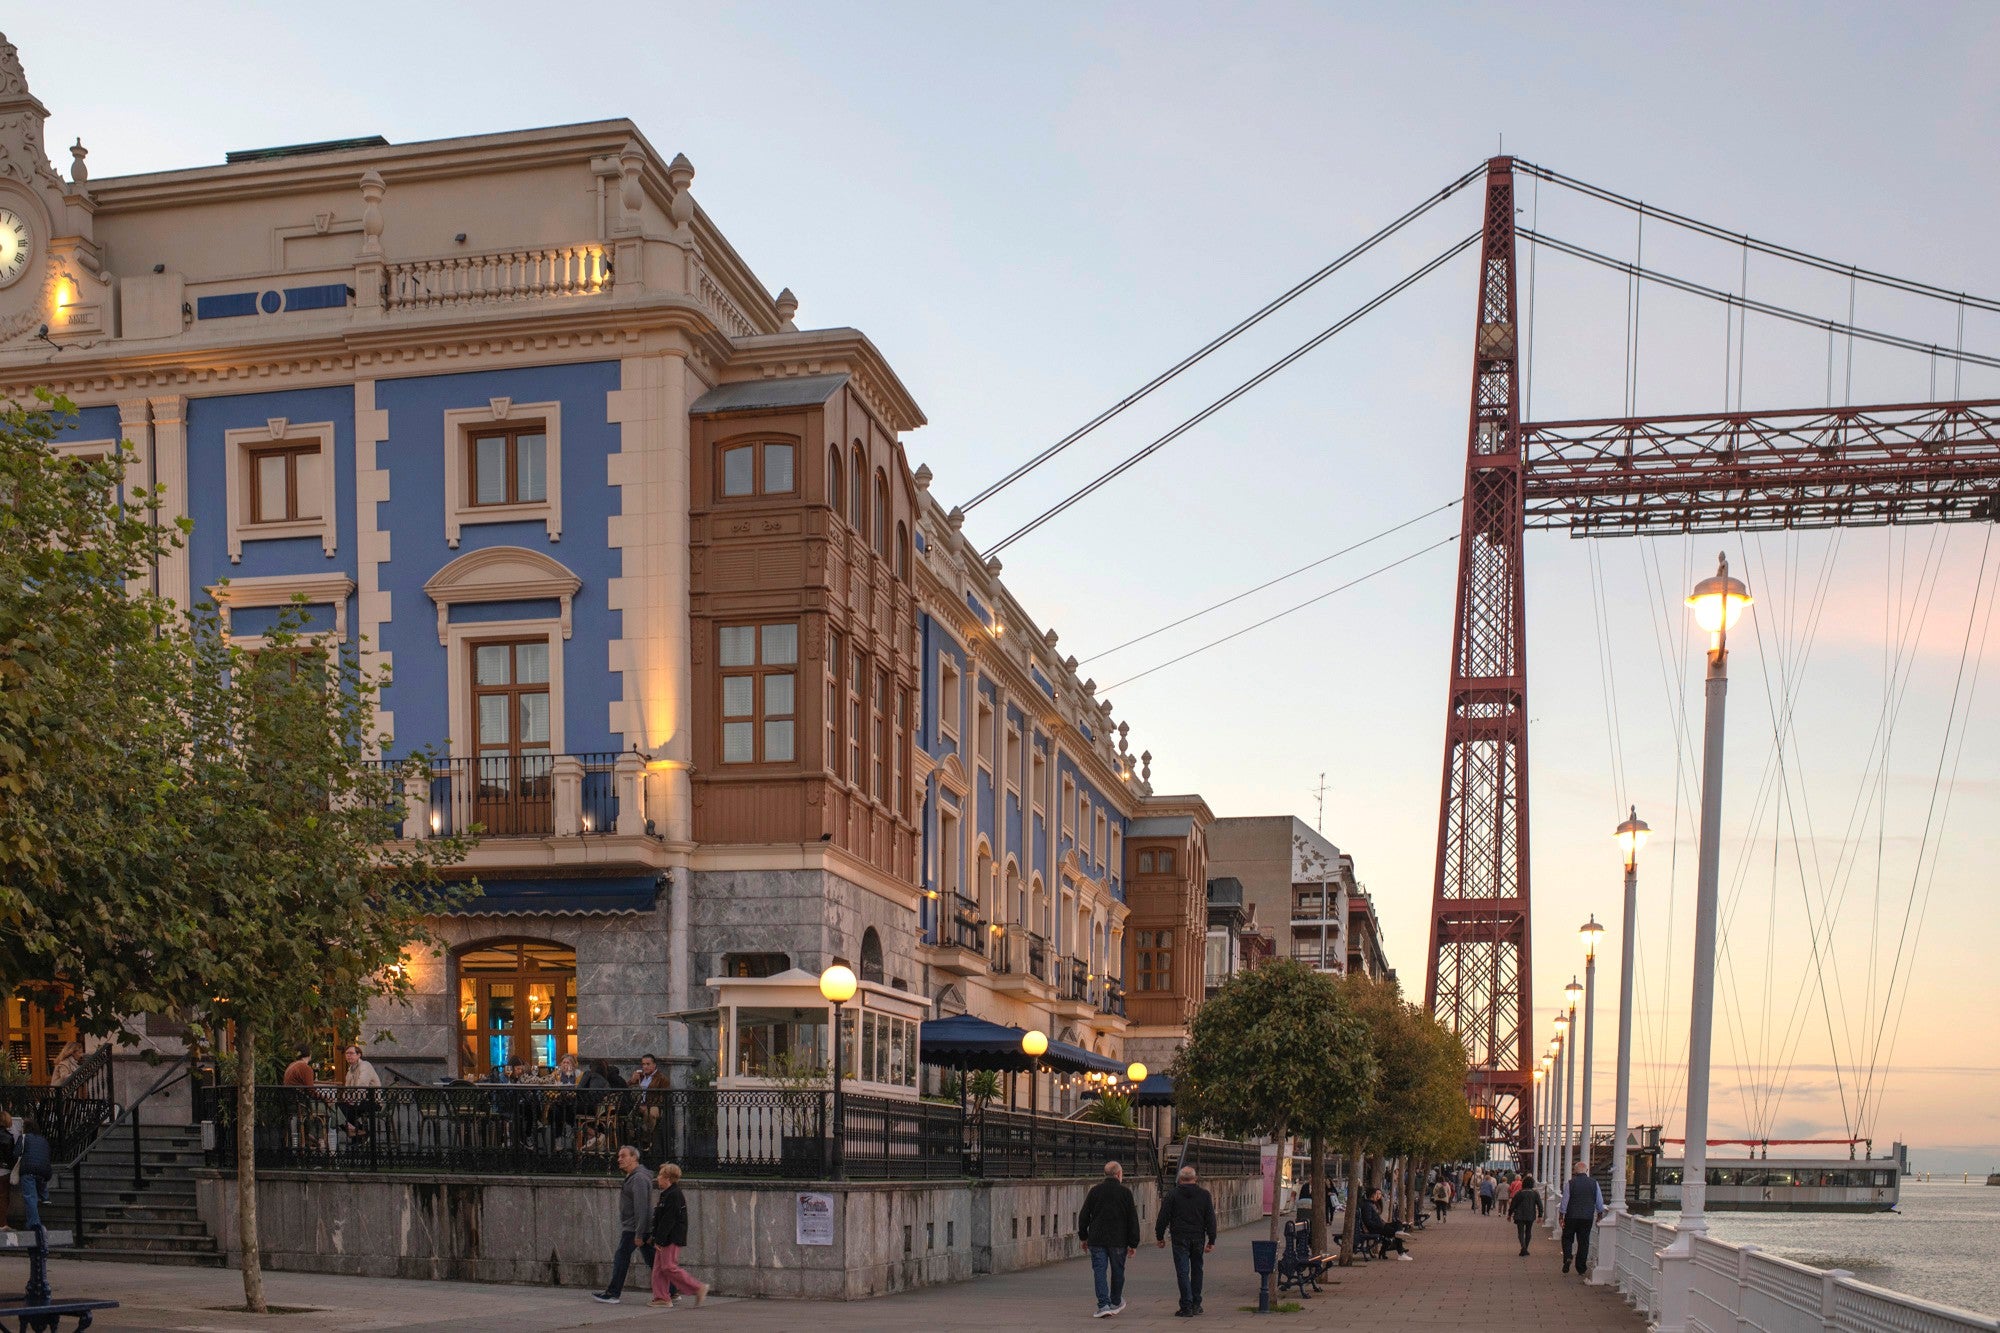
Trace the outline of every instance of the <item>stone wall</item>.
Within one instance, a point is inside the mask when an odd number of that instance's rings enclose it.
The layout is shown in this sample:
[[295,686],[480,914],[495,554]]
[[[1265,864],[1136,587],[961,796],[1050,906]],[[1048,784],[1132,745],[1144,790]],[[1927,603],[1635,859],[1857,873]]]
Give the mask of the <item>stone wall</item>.
[[[806,1299],[857,1299],[1053,1262],[1080,1254],[1075,1218],[1093,1178],[1027,1181],[904,1183],[689,1182],[689,1269],[723,1294]],[[617,1194],[613,1179],[261,1172],[259,1231],[265,1265],[275,1270],[389,1277],[526,1283],[595,1289],[607,1282],[617,1239]],[[236,1263],[235,1180],[228,1172],[197,1172],[197,1200],[203,1221]],[[797,1244],[797,1195],[804,1190],[834,1198],[834,1243],[828,1247]],[[1212,1181],[1222,1228],[1239,1225],[1261,1214],[1258,1181]],[[1144,1235],[1149,1241],[1159,1197],[1154,1181],[1133,1181]]]
[[914,952],[916,913],[837,875],[819,870],[759,870],[699,870],[692,872],[691,944],[694,987],[721,973],[724,956],[733,953],[783,952],[793,966],[816,974],[838,957],[859,970],[862,934],[875,928],[884,952],[885,982],[902,981],[908,989],[918,990],[921,971]]

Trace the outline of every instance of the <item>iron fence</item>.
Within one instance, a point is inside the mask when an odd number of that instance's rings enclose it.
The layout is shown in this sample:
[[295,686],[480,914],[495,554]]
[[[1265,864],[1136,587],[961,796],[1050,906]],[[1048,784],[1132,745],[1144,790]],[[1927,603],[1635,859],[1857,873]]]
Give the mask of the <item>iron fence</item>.
[[1258,1144],[1191,1135],[1182,1142],[1179,1158],[1179,1165],[1195,1167],[1202,1178],[1219,1178],[1252,1176],[1261,1173],[1262,1150]]
[[42,1085],[0,1085],[0,1105],[15,1119],[17,1131],[24,1116],[33,1119],[49,1142],[53,1161],[58,1164],[74,1161],[117,1119],[117,1107],[109,1097],[83,1096],[67,1085],[58,1088]]
[[985,922],[979,918],[977,903],[960,895],[955,895],[954,910],[951,919],[951,941],[958,947],[984,954],[986,950],[986,937]]
[[[619,1146],[634,1145],[648,1166],[672,1160],[693,1176],[820,1180],[836,1173],[862,1180],[1096,1176],[1106,1160],[1119,1160],[1130,1173],[1155,1173],[1161,1166],[1153,1137],[1145,1131],[988,1108],[962,1117],[959,1106],[844,1093],[838,1128],[831,1094],[823,1090],[594,1089],[481,1084],[434,1087],[260,1087],[255,1090],[254,1152],[262,1167],[312,1171],[418,1171],[437,1174],[600,1175],[613,1170]],[[208,1165],[229,1169],[237,1163],[235,1088],[197,1087],[197,1119],[214,1123]],[[1198,1161],[1205,1172],[1230,1175],[1238,1160],[1206,1147]]]
[[1126,998],[1122,983],[1114,979],[1106,978],[1100,987],[1099,1002],[1100,1011],[1105,1014],[1120,1017],[1126,1017]]
[[[606,834],[617,830],[619,809],[615,752],[592,752],[558,756],[548,753],[439,758],[419,763],[409,772],[416,787],[411,800],[420,801],[427,812],[413,812],[412,817],[428,821],[427,831],[398,825],[399,836],[414,836],[424,831],[445,837],[471,833],[476,826],[484,837],[542,837],[557,834]],[[574,813],[567,826],[559,827],[558,811],[563,805],[565,784],[575,790]],[[373,760],[373,767],[401,773],[410,760]]]
[[1047,940],[1041,935],[1031,933],[1028,937],[1028,972],[1037,979],[1045,983],[1050,982],[1050,958]]

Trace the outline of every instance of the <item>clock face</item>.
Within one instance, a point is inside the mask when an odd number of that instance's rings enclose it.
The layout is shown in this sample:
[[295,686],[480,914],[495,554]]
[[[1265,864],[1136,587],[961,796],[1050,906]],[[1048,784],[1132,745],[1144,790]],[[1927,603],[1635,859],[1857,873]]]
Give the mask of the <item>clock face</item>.
[[11,209],[0,207],[0,287],[10,286],[26,273],[32,253],[33,236],[25,219]]

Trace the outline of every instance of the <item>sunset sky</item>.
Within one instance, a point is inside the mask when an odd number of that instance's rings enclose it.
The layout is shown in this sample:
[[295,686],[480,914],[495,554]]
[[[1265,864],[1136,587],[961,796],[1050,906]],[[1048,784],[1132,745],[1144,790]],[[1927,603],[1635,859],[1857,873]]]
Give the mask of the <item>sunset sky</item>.
[[[16,7],[5,28],[51,116],[51,154],[81,136],[95,177],[221,162],[225,150],[381,133],[396,142],[621,116],[696,165],[695,195],[771,290],[795,289],[801,326],[854,325],[879,345],[930,417],[905,443],[946,501],[967,497],[1501,147],[1558,171],[1731,229],[1954,290],[2000,295],[1992,128],[2000,122],[2000,10],[1988,5],[1431,6],[1183,5],[654,5],[608,13],[512,4],[458,7],[359,3],[330,14],[260,6],[95,5],[86,31],[60,6]],[[1610,832],[1632,803],[1658,834],[1642,858],[1636,1116],[1677,1132],[1687,1028],[1702,645],[1679,602],[1723,548],[1758,598],[1732,655],[1723,883],[1725,938],[1712,1132],[1899,1137],[1933,1170],[2000,1169],[2000,894],[2000,638],[1984,634],[2000,567],[1988,526],[1586,542],[1531,535],[1529,577],[1537,1042],[1581,957],[1574,930],[1590,913],[1613,927],[1599,989],[1597,1105],[1610,1119],[1620,871]],[[1420,996],[1435,837],[1455,547],[1450,545],[1165,671],[1119,681],[1451,535],[1455,509],[1134,648],[1093,654],[1456,498],[1462,469],[1474,305],[1474,260],[1466,255],[1003,555],[1009,585],[1112,697],[1162,791],[1199,790],[1219,814],[1316,813],[1312,789],[1327,775],[1325,826],[1377,898],[1393,964]],[[1532,417],[1716,411],[1738,392],[1722,308],[1650,287],[1640,297],[1636,359],[1623,278],[1522,249],[1523,317],[1532,290]],[[987,545],[1477,227],[1470,190],[1208,363],[972,514],[966,531]],[[2000,371],[1952,365],[1752,317],[1742,347],[1742,401],[1753,409],[2000,396]],[[1741,250],[1522,181],[1524,223],[1721,288],[1742,282]],[[1845,320],[1850,283],[1753,257],[1750,295]],[[1952,346],[1958,310],[1859,286],[1855,322]],[[1963,345],[2000,355],[2000,317],[1971,311]]]

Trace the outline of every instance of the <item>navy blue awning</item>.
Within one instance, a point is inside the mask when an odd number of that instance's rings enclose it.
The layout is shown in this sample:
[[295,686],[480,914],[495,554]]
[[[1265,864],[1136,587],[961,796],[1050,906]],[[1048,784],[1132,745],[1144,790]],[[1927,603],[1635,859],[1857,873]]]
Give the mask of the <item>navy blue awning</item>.
[[637,914],[652,911],[658,891],[658,875],[649,872],[615,877],[480,878],[481,895],[453,904],[446,910],[456,915],[580,915]]
[[1167,1074],[1155,1073],[1149,1075],[1136,1089],[1133,1099],[1134,1106],[1173,1106],[1174,1082]]
[[1031,1060],[1022,1050],[1023,1029],[994,1023],[971,1015],[955,1015],[922,1023],[920,1033],[920,1058],[924,1063],[954,1069],[1024,1072],[1038,1065],[1041,1069],[1067,1073],[1093,1071],[1121,1074],[1125,1066],[1072,1044],[1050,1039],[1047,1052],[1038,1060]]
[[1067,1042],[1050,1040],[1048,1053],[1043,1057],[1042,1066],[1070,1072],[1093,1072],[1111,1074],[1122,1078],[1128,1068],[1127,1064]]

